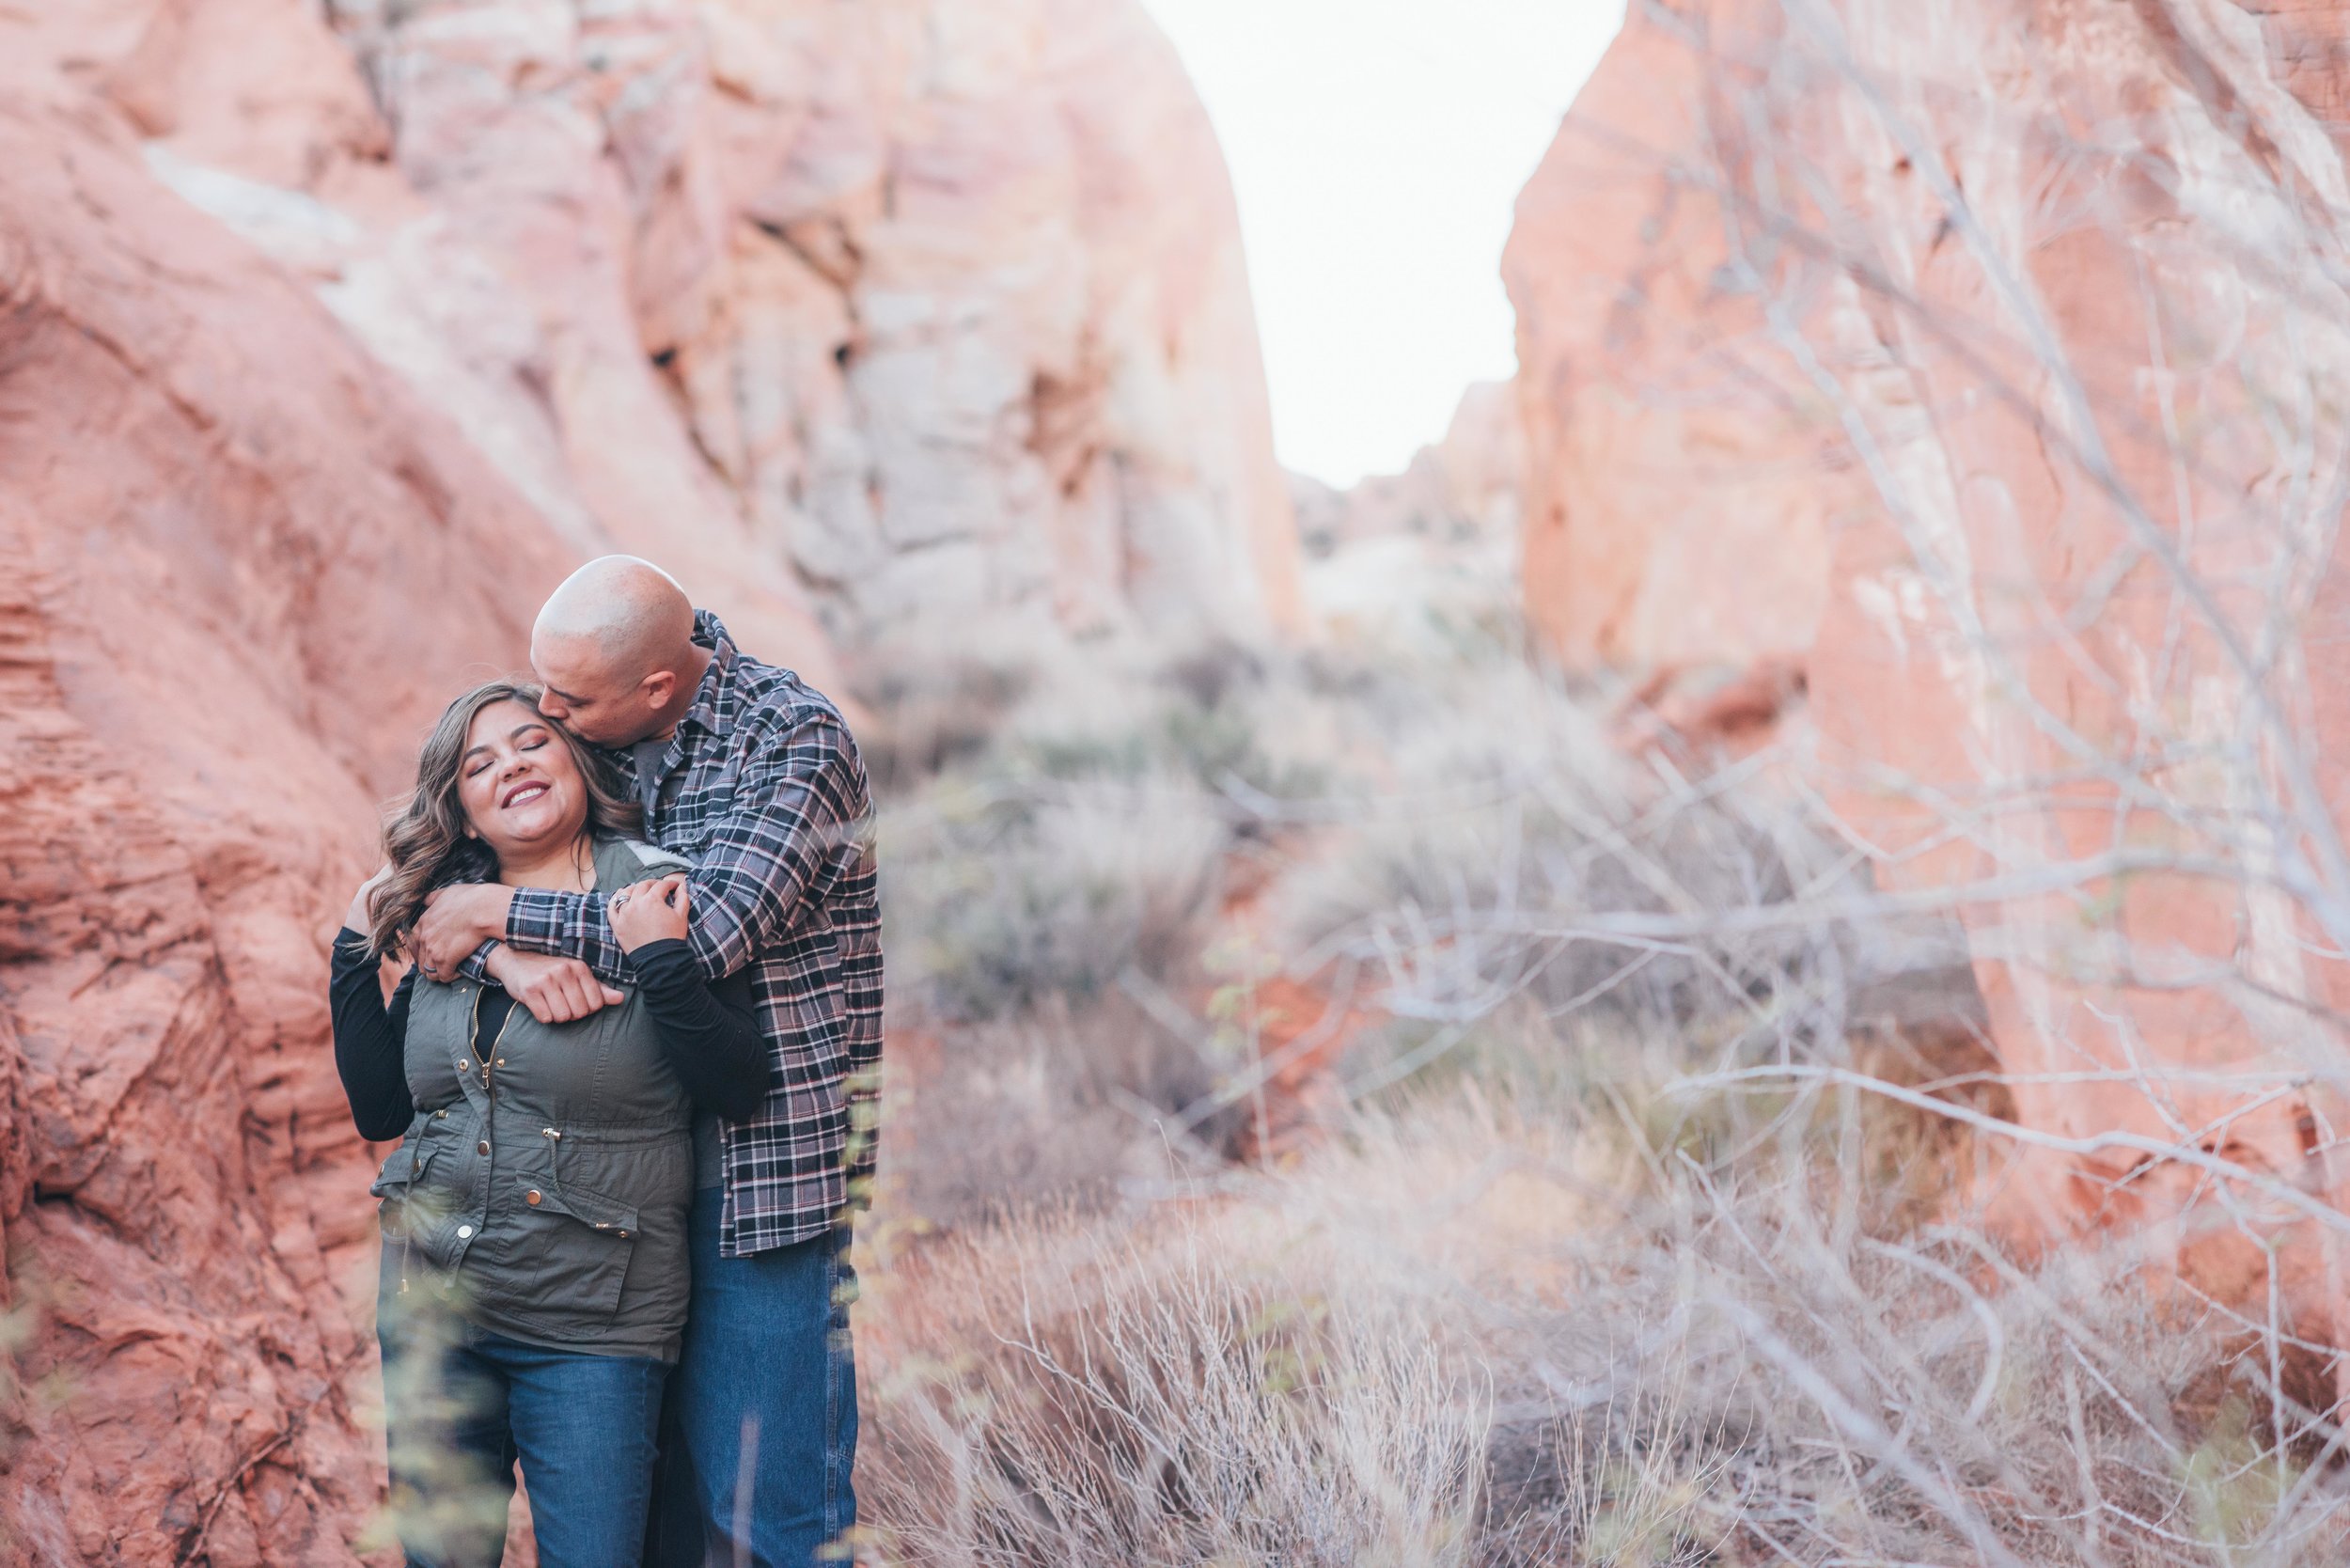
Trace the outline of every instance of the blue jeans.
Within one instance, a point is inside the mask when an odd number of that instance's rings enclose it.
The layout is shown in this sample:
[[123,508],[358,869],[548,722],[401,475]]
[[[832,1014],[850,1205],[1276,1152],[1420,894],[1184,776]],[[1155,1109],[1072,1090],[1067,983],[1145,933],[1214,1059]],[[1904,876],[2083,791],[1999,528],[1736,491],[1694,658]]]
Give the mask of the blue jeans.
[[494,1568],[501,1559],[518,1458],[527,1490],[540,1568],[635,1568],[646,1525],[666,1363],[647,1357],[601,1356],[531,1346],[475,1327],[446,1309],[423,1305],[403,1311],[386,1296],[378,1310],[384,1361],[394,1521],[410,1568]]
[[730,1260],[718,1254],[722,1193],[713,1187],[697,1192],[691,1216],[693,1294],[681,1360],[671,1380],[664,1416],[653,1521],[645,1542],[647,1568],[805,1567],[846,1556],[840,1548],[855,1519],[853,1468],[858,1419],[847,1308],[856,1293],[846,1228],[800,1243]]

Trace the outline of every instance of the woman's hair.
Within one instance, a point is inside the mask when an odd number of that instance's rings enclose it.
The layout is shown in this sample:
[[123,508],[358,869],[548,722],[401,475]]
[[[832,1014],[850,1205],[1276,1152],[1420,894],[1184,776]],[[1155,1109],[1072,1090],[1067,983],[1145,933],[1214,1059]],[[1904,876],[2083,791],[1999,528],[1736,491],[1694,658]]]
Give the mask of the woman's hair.
[[[530,683],[500,680],[478,686],[451,701],[419,753],[416,786],[395,808],[383,833],[383,850],[391,873],[370,897],[368,910],[370,950],[378,959],[395,950],[421,915],[431,892],[450,884],[493,880],[499,870],[495,855],[484,842],[470,836],[460,792],[462,763],[473,722],[482,709],[509,699],[537,710],[541,688]],[[622,787],[610,763],[560,725],[548,720],[547,727],[568,750],[582,776],[588,800],[587,828],[597,837],[633,836],[641,830],[642,811]]]

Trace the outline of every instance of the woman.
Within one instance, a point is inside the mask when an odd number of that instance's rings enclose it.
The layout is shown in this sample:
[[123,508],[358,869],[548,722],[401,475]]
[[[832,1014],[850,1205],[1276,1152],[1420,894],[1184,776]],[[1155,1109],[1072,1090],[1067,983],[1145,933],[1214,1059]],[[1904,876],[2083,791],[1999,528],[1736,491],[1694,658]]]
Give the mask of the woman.
[[[519,1457],[545,1568],[598,1568],[639,1561],[664,1381],[677,1355],[689,1294],[685,1219],[695,1177],[694,1103],[733,1119],[752,1112],[768,1090],[768,1058],[744,976],[706,984],[687,946],[682,862],[629,839],[640,818],[596,755],[538,713],[535,686],[494,682],[453,701],[420,753],[416,788],[384,834],[387,865],[355,895],[336,946],[332,983],[337,1062],[361,1136],[402,1138],[376,1182],[384,1239],[379,1310],[396,1522],[411,1565],[454,1568],[497,1560]],[[386,1007],[377,975],[439,886],[493,878],[509,885],[607,893],[614,934],[634,966],[634,988],[572,987],[606,1004],[569,1022],[541,1022],[494,984],[431,981],[411,967]]]

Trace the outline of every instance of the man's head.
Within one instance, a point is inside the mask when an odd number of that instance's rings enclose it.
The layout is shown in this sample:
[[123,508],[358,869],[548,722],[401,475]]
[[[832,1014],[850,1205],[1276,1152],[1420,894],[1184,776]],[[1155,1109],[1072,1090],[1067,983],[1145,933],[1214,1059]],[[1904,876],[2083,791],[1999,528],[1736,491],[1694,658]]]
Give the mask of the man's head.
[[544,689],[540,711],[588,741],[607,746],[623,746],[668,733],[690,706],[710,655],[692,641],[694,612],[686,594],[665,572],[636,557],[612,555],[585,564],[556,589],[538,616],[531,640],[531,663]]

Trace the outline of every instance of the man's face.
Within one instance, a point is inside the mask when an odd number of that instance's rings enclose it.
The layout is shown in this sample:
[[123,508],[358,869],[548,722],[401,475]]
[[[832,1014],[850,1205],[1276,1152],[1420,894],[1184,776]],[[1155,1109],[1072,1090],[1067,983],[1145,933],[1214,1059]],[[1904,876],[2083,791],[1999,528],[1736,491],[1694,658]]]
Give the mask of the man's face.
[[531,652],[533,668],[543,689],[540,711],[590,743],[609,747],[625,747],[650,736],[658,727],[655,703],[645,681],[631,682],[624,673],[610,668],[594,644],[584,639],[534,636]]

